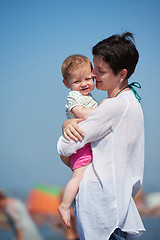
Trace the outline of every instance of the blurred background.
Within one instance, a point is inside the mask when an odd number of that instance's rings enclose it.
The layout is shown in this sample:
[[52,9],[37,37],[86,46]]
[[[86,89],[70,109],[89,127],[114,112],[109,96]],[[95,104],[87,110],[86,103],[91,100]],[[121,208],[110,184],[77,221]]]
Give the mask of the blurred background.
[[[22,1],[18,0],[0,0],[0,107],[0,188],[4,190],[8,196],[15,197],[23,200],[27,206],[32,192],[36,189],[47,190],[53,187],[61,191],[71,177],[71,171],[62,164],[58,155],[56,147],[57,141],[62,132],[61,127],[66,118],[64,109],[68,89],[62,84],[61,66],[64,59],[71,54],[84,54],[92,61],[91,48],[99,41],[111,35],[129,31],[134,33],[136,45],[140,55],[140,59],[135,72],[129,82],[138,81],[142,87],[138,92],[142,99],[141,103],[144,112],[145,128],[145,162],[144,181],[142,191],[136,201],[141,213],[147,232],[138,239],[145,240],[151,239],[159,240],[158,226],[160,226],[160,178],[159,143],[160,129],[159,125],[160,119],[160,95],[159,91],[160,83],[160,69],[159,65],[160,47],[159,41],[160,37],[160,30],[159,26],[160,20],[160,0],[138,0],[132,1],[124,0],[120,1],[96,0],[67,1],[37,0]],[[64,239],[64,229],[60,232],[49,225],[44,221],[40,221],[39,228],[46,240],[53,239]],[[2,227],[4,219],[0,214],[0,239],[9,239],[10,230]],[[95,89],[93,95],[99,102],[107,96],[106,92],[102,92]]]

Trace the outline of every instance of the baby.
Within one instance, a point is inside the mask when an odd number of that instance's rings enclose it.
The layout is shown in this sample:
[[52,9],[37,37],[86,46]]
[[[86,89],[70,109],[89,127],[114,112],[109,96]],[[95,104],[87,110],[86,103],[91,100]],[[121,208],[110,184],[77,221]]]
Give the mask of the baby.
[[[94,111],[97,106],[97,102],[95,101],[90,93],[95,87],[94,80],[92,76],[92,65],[89,59],[82,55],[71,55],[63,62],[62,67],[63,82],[65,86],[71,90],[67,97],[66,110],[66,114],[68,118],[80,118],[85,117],[89,114]],[[87,167],[92,160],[92,153],[90,143],[88,143],[81,149],[80,149],[74,154],[70,158],[70,163],[73,174],[71,179],[68,183],[64,191],[62,201],[58,209],[63,221],[68,228],[70,228],[70,212],[72,203],[78,191],[80,181],[83,178],[84,172]]]

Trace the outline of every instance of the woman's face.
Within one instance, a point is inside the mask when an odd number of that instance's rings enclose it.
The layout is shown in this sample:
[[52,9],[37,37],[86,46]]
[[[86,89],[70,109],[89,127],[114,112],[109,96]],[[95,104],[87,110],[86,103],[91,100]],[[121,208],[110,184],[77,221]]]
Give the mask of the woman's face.
[[115,75],[112,70],[106,62],[105,63],[102,57],[97,55],[93,57],[94,68],[92,72],[93,76],[96,80],[96,88],[99,90],[108,91],[108,92],[112,91],[117,87],[120,85],[120,74]]

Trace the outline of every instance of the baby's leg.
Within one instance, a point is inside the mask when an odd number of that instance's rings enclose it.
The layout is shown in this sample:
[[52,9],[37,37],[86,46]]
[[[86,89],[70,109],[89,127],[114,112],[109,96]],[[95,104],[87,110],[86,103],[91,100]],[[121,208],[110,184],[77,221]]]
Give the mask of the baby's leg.
[[85,170],[88,165],[74,170],[73,169],[73,174],[71,179],[66,186],[63,196],[62,201],[58,209],[59,212],[62,218],[65,225],[69,228],[70,228],[70,214],[71,208],[70,210],[73,201],[77,194],[80,182],[83,177]]

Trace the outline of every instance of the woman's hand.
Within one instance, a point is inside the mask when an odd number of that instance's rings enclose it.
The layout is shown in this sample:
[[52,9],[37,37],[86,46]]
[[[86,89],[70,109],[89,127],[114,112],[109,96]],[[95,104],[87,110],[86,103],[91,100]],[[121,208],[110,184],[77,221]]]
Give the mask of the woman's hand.
[[80,118],[76,119],[69,119],[64,122],[62,128],[63,134],[66,139],[70,141],[71,139],[75,141],[75,142],[82,141],[83,138],[85,134],[82,130],[78,125],[78,123],[85,120],[87,118]]
[[70,168],[71,168],[70,161],[70,157],[68,156],[64,156],[60,155],[60,157],[63,163]]

